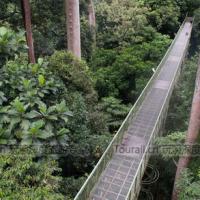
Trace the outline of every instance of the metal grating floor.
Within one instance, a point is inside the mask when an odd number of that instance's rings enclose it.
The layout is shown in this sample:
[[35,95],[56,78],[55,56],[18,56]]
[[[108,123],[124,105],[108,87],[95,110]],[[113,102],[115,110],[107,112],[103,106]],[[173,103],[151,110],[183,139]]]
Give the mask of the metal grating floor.
[[137,169],[141,160],[143,153],[142,151],[138,152],[134,151],[137,149],[141,149],[146,145],[150,138],[150,135],[156,123],[156,121],[163,105],[168,92],[169,87],[171,83],[174,79],[174,77],[184,55],[184,51],[186,47],[189,35],[187,32],[191,32],[192,26],[190,22],[186,22],[181,33],[178,38],[174,45],[155,82],[153,86],[144,100],[140,108],[137,112],[136,115],[128,129],[121,144],[116,147],[116,151],[104,171],[101,175],[98,181],[91,192],[89,199],[92,200],[125,200],[135,175]]

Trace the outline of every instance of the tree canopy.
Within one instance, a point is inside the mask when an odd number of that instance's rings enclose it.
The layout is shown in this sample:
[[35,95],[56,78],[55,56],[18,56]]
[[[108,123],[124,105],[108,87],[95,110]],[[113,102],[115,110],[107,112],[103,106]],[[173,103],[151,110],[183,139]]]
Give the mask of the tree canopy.
[[[197,20],[194,26],[194,36],[192,40],[193,53],[198,51],[200,0],[195,0],[108,0],[80,0],[80,32],[82,59],[76,57],[67,50],[68,43],[67,36],[72,27],[66,21],[66,15],[71,15],[64,5],[64,0],[30,0],[31,21],[33,40],[36,62],[30,64],[27,52],[30,48],[25,36],[27,33],[24,27],[23,7],[19,0],[5,0],[0,2],[0,144],[6,152],[0,152],[0,199],[22,199],[26,200],[45,199],[73,199],[80,187],[103,153],[123,121],[132,106],[135,102],[151,76],[168,48],[186,14],[191,16],[195,14]],[[190,188],[184,180],[180,180],[179,186],[184,189],[181,198],[183,199],[190,195],[190,191],[195,191],[199,194],[196,189],[199,183],[199,175],[197,178],[197,166],[186,171],[184,175],[192,184]],[[176,101],[183,102],[183,110],[189,109],[188,96],[191,92],[191,79],[190,84],[186,83],[184,91]],[[183,136],[179,133],[185,131],[184,125],[179,131],[175,130],[175,135],[160,139],[162,144]],[[185,116],[177,115],[176,119],[180,125],[186,124]],[[96,21],[91,28],[90,14]],[[189,65],[193,74],[194,59]],[[172,128],[175,122],[171,119],[170,123]]]

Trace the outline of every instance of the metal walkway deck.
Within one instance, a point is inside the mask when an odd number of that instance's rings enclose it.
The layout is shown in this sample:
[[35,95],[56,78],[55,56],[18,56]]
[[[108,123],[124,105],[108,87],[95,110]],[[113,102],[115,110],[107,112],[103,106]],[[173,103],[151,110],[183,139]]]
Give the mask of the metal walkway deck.
[[149,156],[148,149],[150,148],[153,139],[159,132],[165,117],[170,97],[175,83],[181,68],[181,64],[184,58],[189,41],[192,29],[192,24],[189,19],[184,22],[175,39],[154,75],[143,93],[136,104],[137,109],[134,107],[119,131],[118,134],[122,134],[124,136],[115,136],[119,139],[115,138],[103,156],[106,157],[101,159],[94,170],[80,191],[75,199],[77,200],[81,199],[82,200],[88,199],[93,200],[120,200],[137,199],[143,174],[148,161]]

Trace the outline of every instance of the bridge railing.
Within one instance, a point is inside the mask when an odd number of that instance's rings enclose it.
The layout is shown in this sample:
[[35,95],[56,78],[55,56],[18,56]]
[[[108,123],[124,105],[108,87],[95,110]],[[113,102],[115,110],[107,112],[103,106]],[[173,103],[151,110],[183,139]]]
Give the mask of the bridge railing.
[[[77,194],[74,200],[87,200],[91,191],[98,180],[101,174],[104,170],[106,167],[108,162],[111,158],[116,149],[116,145],[120,143],[122,141],[123,137],[134,117],[136,112],[137,112],[141,105],[143,101],[153,84],[168,56],[177,39],[180,34],[182,29],[185,22],[188,18],[183,22],[175,38],[171,44],[162,60],[158,66],[155,72],[149,81],[139,97],[127,116],[123,122],[117,133],[115,135],[104,153],[91,173]],[[133,200],[135,195],[135,191],[138,191],[137,187],[139,187],[144,171],[148,162],[149,156],[151,156],[146,153],[143,156],[143,161],[141,162],[131,188],[128,195],[128,199]],[[158,129],[159,131],[161,125],[161,121],[163,121],[163,115],[160,114],[153,132],[151,135],[151,139],[149,141],[149,145],[151,145],[152,140],[158,132]],[[162,110],[166,109],[164,106]],[[173,91],[169,91],[170,93]],[[167,98],[166,101],[168,100]],[[148,148],[146,151],[147,152]]]

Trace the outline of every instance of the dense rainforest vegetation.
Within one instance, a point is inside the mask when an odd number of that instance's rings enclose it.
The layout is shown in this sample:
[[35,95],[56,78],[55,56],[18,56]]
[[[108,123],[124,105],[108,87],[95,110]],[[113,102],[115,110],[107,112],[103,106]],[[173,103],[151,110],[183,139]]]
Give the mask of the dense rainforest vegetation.
[[[187,13],[191,16],[196,16],[189,60],[185,64],[183,79],[174,96],[165,131],[172,134],[156,141],[160,144],[171,142],[183,142],[190,110],[199,50],[198,45],[200,22],[200,1],[196,0],[105,0],[80,0],[81,50],[82,56],[81,60],[68,51],[69,39],[67,41],[66,10],[63,0],[30,0],[32,31],[36,62],[30,62],[30,57],[27,53],[28,49],[24,24],[26,13],[23,7],[23,1],[15,0],[5,0],[0,2],[0,141],[2,152],[0,156],[0,199],[6,200],[19,199],[30,200],[73,199],[79,189],[99,159],[154,71],[170,44]],[[199,160],[195,159],[180,181],[179,185],[182,191],[180,199],[200,199],[200,173]],[[160,191],[170,199],[173,181],[167,179]],[[91,27],[90,10],[91,3],[94,3],[95,17],[95,23]],[[172,180],[174,175],[175,167],[171,163],[168,170]],[[176,159],[166,155],[161,155],[166,159]]]

